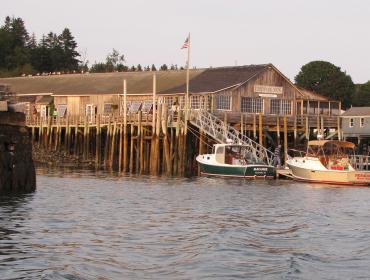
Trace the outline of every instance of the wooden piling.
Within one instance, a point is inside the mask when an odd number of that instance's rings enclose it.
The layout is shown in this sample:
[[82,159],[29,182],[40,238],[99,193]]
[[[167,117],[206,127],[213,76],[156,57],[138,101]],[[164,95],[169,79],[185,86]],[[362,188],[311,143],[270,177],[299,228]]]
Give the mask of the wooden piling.
[[130,155],[129,166],[129,170],[130,174],[133,174],[133,167],[134,151],[134,127],[132,123],[130,126]]
[[121,172],[122,170],[122,159],[123,143],[123,125],[121,122],[119,130],[119,138],[118,145],[119,149],[118,154],[118,172]]
[[168,115],[167,104],[163,104],[162,119],[162,130],[163,136],[162,140],[163,146],[164,156],[166,171],[166,175],[169,176],[171,175],[171,168],[170,149],[168,141],[167,130],[167,119]]
[[100,166],[100,162],[101,144],[101,129],[100,125],[101,121],[101,116],[99,115],[97,116],[96,131],[96,138],[95,155],[95,161],[96,167]]
[[278,115],[276,118],[276,130],[277,136],[276,141],[276,145],[277,147],[280,143],[280,118]]
[[139,174],[142,175],[143,171],[143,167],[144,163],[143,158],[143,136],[142,119],[142,111],[139,111],[138,114],[138,140],[139,153],[138,151],[139,159]]
[[256,114],[253,114],[253,137],[255,141],[257,136],[256,129]]
[[284,125],[284,160],[285,166],[287,161],[288,145],[288,141],[287,124],[287,117],[284,113],[283,119]]
[[110,155],[109,166],[111,170],[114,166],[114,159],[115,151],[116,141],[116,137],[117,123],[115,120],[114,123],[111,136],[111,144]]
[[111,119],[109,115],[109,117],[106,132],[106,136],[104,148],[104,166],[107,167],[108,165],[108,154],[109,150],[110,136]]
[[262,113],[259,113],[259,143],[262,147],[263,145],[263,128],[262,117]]

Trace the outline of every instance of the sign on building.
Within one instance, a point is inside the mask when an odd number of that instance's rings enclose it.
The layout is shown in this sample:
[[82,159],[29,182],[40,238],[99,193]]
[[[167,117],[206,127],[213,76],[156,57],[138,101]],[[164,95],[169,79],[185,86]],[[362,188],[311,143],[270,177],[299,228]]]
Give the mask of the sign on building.
[[254,91],[255,93],[270,94],[282,94],[283,92],[283,87],[270,86],[264,85],[254,85]]

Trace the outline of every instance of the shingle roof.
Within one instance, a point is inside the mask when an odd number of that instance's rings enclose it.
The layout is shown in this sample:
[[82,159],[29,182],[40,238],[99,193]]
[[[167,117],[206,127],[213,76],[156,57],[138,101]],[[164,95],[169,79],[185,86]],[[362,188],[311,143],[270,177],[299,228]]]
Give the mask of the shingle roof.
[[[82,95],[105,94],[114,94],[121,93],[123,89],[123,80],[127,79],[127,90],[128,94],[152,93],[153,77],[154,72],[115,72],[117,73],[72,74],[66,75],[44,76],[6,78],[0,79],[0,84],[6,84],[11,86],[11,91],[20,94],[52,93],[55,95]],[[165,90],[185,83],[186,79],[186,71],[159,71],[155,72],[157,79],[157,91]],[[190,77],[192,78],[203,72],[204,70],[190,70]]]
[[[123,83],[123,79],[127,79],[127,90],[128,94],[143,94],[152,92],[152,86],[153,72],[119,72],[115,73],[75,74],[66,75],[25,77],[9,78],[0,79],[0,84],[6,84],[11,86],[11,90],[18,94],[52,93],[55,95],[81,95],[104,94],[116,94],[122,92]],[[226,67],[202,69],[194,69],[190,70],[190,93],[214,92],[246,81],[263,71],[269,65],[265,65],[253,65],[234,67]],[[186,93],[186,71],[181,71],[160,71],[156,72],[158,93]]]
[[[245,82],[249,80],[263,71],[267,68],[268,64],[264,64],[262,65],[252,65],[233,67],[229,67],[209,68],[204,71],[198,75],[192,78],[189,87],[189,92],[194,93],[213,92],[230,87],[237,84]],[[161,92],[162,93],[182,93],[186,92],[186,83],[178,86]]]
[[370,116],[370,107],[352,107],[349,109],[340,116],[348,117],[369,116]]

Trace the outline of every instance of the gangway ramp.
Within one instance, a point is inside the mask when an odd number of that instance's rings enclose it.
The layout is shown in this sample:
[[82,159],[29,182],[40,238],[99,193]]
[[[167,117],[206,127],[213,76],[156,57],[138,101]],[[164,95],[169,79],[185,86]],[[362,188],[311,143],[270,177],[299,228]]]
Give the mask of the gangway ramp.
[[192,110],[190,113],[190,123],[207,134],[209,136],[219,143],[223,143],[225,144],[230,142],[236,144],[241,144],[247,147],[249,152],[259,159],[270,165],[272,163],[274,155],[273,153],[248,137],[242,134],[237,130],[212,114],[205,110]]

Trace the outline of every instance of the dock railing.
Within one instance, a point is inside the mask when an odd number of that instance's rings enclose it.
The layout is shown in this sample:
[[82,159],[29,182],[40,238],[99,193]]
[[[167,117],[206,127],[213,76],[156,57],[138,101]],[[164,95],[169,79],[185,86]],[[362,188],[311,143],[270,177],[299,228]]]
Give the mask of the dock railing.
[[370,156],[360,155],[354,155],[350,156],[350,162],[352,166],[355,170],[364,171],[369,171],[370,169]]
[[274,154],[266,148],[262,146],[223,121],[218,118],[212,114],[205,110],[192,110],[190,116],[190,122],[195,126],[202,130],[211,137],[215,140],[220,143],[227,143],[230,141],[235,144],[241,144],[246,146],[249,148],[249,152],[253,154],[255,158],[256,158],[265,162],[268,164],[273,164]]

